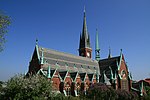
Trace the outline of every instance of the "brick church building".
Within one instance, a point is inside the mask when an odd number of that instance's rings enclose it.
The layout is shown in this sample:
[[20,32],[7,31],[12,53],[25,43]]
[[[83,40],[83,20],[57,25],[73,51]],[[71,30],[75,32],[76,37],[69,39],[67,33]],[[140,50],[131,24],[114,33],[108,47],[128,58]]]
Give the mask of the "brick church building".
[[83,26],[82,32],[80,35],[79,52],[79,56],[74,55],[45,48],[40,46],[39,46],[37,42],[33,53],[32,58],[29,64],[29,69],[27,75],[32,74],[32,75],[37,74],[43,75],[51,81],[53,86],[56,90],[61,92],[65,94],[66,96],[69,95],[78,96],[80,92],[80,91],[84,91],[86,95],[86,92],[90,86],[90,85],[101,82],[111,86],[115,89],[121,89],[129,91],[131,88],[131,77],[128,71],[128,68],[126,64],[124,56],[121,51],[120,55],[116,57],[111,57],[111,54],[109,54],[108,58],[104,59],[100,59],[100,52],[98,36],[98,32],[96,32],[96,41],[95,56],[95,60],[92,59],[92,49],[90,43],[90,37],[87,29],[86,18],[85,10],[84,9]]

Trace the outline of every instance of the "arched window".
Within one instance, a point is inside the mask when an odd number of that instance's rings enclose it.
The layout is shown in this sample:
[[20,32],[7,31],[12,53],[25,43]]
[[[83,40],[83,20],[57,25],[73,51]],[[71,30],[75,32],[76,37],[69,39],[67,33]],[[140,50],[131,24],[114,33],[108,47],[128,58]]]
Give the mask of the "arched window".
[[125,70],[122,70],[121,72],[121,76],[123,79],[126,78],[126,74]]
[[67,96],[71,95],[71,90],[69,82],[67,82],[65,88],[66,86],[66,94]]
[[88,91],[89,87],[88,83],[85,83],[85,96],[87,93],[87,89]]
[[67,86],[66,91],[67,96],[69,96],[71,94],[70,91],[70,87],[68,87]]

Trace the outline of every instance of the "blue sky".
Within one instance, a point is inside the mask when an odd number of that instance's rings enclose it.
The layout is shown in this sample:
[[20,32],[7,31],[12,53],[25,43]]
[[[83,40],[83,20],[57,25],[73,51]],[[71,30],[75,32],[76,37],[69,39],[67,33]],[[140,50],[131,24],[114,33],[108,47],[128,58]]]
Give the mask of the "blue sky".
[[95,40],[96,28],[98,29],[99,35],[99,40],[101,51],[101,59],[108,57],[108,53],[109,45],[111,48],[112,56],[118,56],[120,53],[120,49],[123,49],[124,56],[134,80],[138,80],[150,77],[150,44],[149,46],[150,40],[150,0],[0,0],[0,9],[4,11],[7,15],[11,16],[12,22],[6,37],[7,41],[5,45],[5,50],[0,53],[0,80],[6,80],[13,76],[17,73],[24,73],[28,71],[28,67],[35,45],[35,41],[38,37],[38,44],[41,46],[52,49],[77,55],[78,55],[79,39],[80,32],[82,31],[83,19],[83,14],[84,4],[86,7],[86,12],[88,31],[90,35],[93,52],[93,60],[95,55],[94,51],[95,45]]

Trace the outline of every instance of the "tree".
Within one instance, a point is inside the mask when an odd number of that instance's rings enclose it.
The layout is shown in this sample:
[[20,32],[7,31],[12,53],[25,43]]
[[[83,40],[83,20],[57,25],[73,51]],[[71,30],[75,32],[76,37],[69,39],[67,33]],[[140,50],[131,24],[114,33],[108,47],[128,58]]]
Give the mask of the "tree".
[[147,86],[145,87],[146,91],[146,95],[144,95],[143,100],[150,100],[150,86]]
[[0,99],[5,100],[10,100],[15,99],[20,100],[35,99],[33,100],[42,99],[51,99],[53,94],[52,91],[51,82],[46,79],[48,78],[41,76],[37,75],[33,76],[28,76],[30,77],[26,78],[22,75],[17,75],[15,76],[9,80],[8,81],[6,85],[1,92],[0,97],[1,97]]
[[0,91],[1,91],[3,83],[4,82],[0,81]]
[[115,100],[117,98],[116,91],[110,87],[109,87],[106,85],[102,83],[97,83],[93,85],[92,85],[87,92],[87,98],[89,98],[91,100]]
[[131,90],[131,92],[123,90],[118,89],[118,90],[113,89],[113,88],[106,85],[102,83],[97,83],[93,85],[92,85],[89,89],[87,93],[86,98],[88,98],[90,100],[138,100],[138,96],[136,92],[132,92]]
[[3,45],[5,42],[6,41],[5,36],[7,32],[7,28],[10,24],[10,17],[6,15],[1,11],[0,12],[0,53],[3,49]]

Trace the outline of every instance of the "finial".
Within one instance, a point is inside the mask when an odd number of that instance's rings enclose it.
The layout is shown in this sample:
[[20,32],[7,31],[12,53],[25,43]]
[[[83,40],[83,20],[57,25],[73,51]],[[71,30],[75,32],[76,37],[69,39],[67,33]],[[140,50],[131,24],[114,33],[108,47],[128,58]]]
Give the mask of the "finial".
[[120,49],[120,54],[122,57],[122,49]]
[[122,54],[122,49],[120,49],[120,50]]
[[36,37],[36,45],[38,45],[38,39]]
[[98,30],[96,27],[96,32],[97,34]]
[[111,49],[109,45],[109,53],[108,58],[111,58]]
[[86,12],[86,9],[84,5],[84,17],[86,17],[86,13],[85,15]]
[[95,49],[95,54],[96,54],[95,58],[98,62],[100,59],[100,53],[99,42],[98,31],[96,27],[96,36]]
[[42,53],[41,58],[41,64],[44,64],[44,56],[43,53],[44,55],[43,48],[41,48],[41,49]]
[[51,69],[49,65],[48,68],[47,77],[48,79],[52,77],[50,76],[51,74]]
[[85,8],[85,4],[84,6],[84,14],[86,10]]

